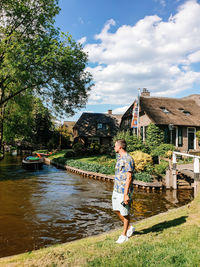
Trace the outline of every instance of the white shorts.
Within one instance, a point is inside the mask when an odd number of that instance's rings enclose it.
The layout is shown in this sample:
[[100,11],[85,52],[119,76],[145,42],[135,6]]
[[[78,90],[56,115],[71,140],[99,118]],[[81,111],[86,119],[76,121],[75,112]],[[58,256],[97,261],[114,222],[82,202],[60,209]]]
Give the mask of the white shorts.
[[129,215],[130,207],[130,205],[126,205],[125,208],[121,203],[124,199],[124,194],[116,192],[117,191],[113,191],[112,198],[112,207],[114,211],[120,211],[120,213],[122,216],[126,216]]

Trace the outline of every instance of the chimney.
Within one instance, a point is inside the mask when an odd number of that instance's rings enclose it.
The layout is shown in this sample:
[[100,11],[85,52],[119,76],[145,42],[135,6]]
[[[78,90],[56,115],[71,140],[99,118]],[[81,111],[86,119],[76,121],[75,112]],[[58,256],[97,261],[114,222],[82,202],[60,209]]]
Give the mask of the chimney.
[[108,114],[111,115],[112,115],[112,110],[108,110]]
[[141,95],[143,97],[149,97],[150,96],[150,92],[146,89],[148,88],[143,88],[143,92],[142,90]]

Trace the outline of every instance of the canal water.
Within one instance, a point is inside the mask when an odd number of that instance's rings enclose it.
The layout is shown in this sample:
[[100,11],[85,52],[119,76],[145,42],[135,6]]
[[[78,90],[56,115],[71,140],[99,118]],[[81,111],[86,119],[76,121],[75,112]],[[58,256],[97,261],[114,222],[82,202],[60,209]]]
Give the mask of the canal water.
[[[5,159],[0,162],[0,257],[12,255],[48,246],[55,244],[62,243],[105,232],[121,226],[119,220],[112,211],[111,204],[111,199],[113,184],[108,182],[97,181],[77,175],[68,172],[54,167],[45,165],[43,170],[33,172],[22,169],[21,164],[22,157],[16,156],[6,155]],[[143,191],[135,190],[132,211],[131,221],[134,222],[178,206],[184,205],[192,200],[193,196],[191,191],[158,192],[152,193],[148,193]]]

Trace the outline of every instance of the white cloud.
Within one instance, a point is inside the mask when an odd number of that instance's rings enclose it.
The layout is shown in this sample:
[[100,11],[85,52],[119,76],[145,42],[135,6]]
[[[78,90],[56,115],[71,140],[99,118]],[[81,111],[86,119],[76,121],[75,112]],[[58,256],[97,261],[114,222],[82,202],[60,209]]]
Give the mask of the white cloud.
[[87,38],[86,37],[83,37],[77,41],[81,44],[84,44],[87,40]]
[[113,114],[124,114],[128,108],[130,106],[122,106],[124,107],[117,108],[113,110],[112,111]]
[[137,94],[138,87],[142,88],[144,87],[151,91],[152,95],[174,96],[183,91],[192,88],[193,84],[200,81],[200,72],[193,71],[191,64],[195,62],[200,62],[200,5],[195,0],[191,0],[180,6],[176,14],[169,17],[168,21],[164,21],[157,15],[151,16],[147,16],[140,20],[134,25],[124,25],[120,27],[113,33],[109,32],[111,27],[116,22],[112,19],[107,22],[100,33],[95,35],[97,42],[88,44],[84,48],[89,54],[89,60],[93,63],[97,63],[96,67],[89,67],[88,70],[93,74],[95,85],[91,93],[89,104],[102,103],[129,105],[133,100]]

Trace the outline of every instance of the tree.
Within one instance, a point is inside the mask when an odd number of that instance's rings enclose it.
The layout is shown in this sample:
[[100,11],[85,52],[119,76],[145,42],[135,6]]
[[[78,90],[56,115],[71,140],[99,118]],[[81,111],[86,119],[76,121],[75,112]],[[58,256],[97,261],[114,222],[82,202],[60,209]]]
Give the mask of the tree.
[[27,141],[32,144],[46,146],[53,134],[53,128],[52,117],[48,109],[44,106],[39,98],[34,97],[30,94],[26,93],[25,95],[17,96],[13,99],[10,100],[6,108],[5,116],[4,121],[4,141],[7,143],[12,143],[15,141]]
[[152,123],[151,122],[148,126],[147,130],[147,134],[146,143],[149,147],[151,151],[160,145],[164,142],[164,132],[158,127],[154,124]]
[[52,121],[52,115],[51,115],[49,110],[43,105],[40,99],[36,98],[35,99],[34,103],[33,116],[33,135],[32,139],[34,143],[46,147],[48,143],[52,136],[54,128]]
[[0,4],[0,148],[3,135],[3,125],[6,105],[15,97],[22,94],[27,90],[32,90],[33,93],[41,95],[51,109],[60,114],[66,113],[72,115],[75,109],[83,107],[86,103],[88,97],[88,93],[91,88],[91,75],[85,70],[87,62],[87,55],[83,50],[81,45],[72,40],[71,36],[66,34],[60,35],[60,31],[54,27],[54,17],[59,13],[58,0],[2,0]]
[[31,141],[33,136],[33,125],[34,119],[33,115],[34,105],[34,97],[30,94],[27,92],[25,95],[17,96],[9,101],[5,109],[4,124],[4,139],[3,137],[4,142],[8,143],[12,143],[17,140],[21,140],[25,139],[27,141]]
[[136,134],[131,135],[129,130],[126,131],[119,131],[115,137],[113,139],[113,144],[115,144],[116,140],[120,139],[124,139],[126,141],[127,145],[127,150],[128,152],[132,152],[137,150],[141,150],[143,152],[148,153],[149,151],[149,150],[146,144],[144,143],[143,142],[139,136],[138,138]]

